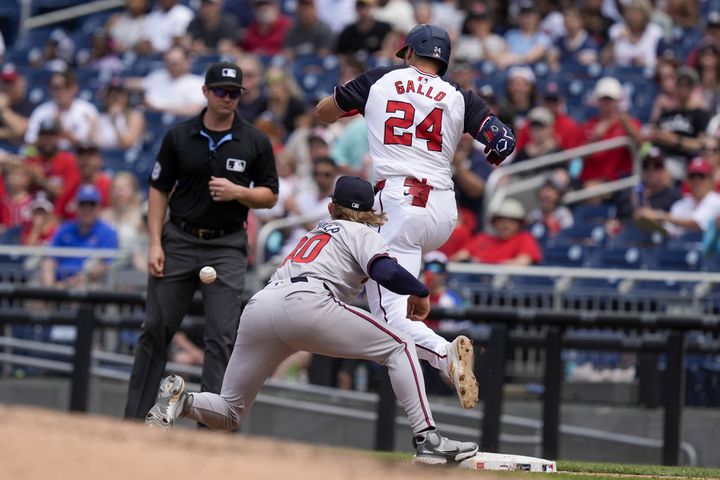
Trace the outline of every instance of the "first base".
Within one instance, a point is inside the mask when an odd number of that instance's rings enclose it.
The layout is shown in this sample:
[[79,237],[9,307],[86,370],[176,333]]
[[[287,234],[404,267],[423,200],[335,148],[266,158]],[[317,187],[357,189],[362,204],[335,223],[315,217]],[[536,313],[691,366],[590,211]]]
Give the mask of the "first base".
[[539,458],[519,455],[502,454],[478,452],[475,456],[460,462],[459,468],[464,469],[498,471],[523,471],[552,473],[556,472],[556,462]]

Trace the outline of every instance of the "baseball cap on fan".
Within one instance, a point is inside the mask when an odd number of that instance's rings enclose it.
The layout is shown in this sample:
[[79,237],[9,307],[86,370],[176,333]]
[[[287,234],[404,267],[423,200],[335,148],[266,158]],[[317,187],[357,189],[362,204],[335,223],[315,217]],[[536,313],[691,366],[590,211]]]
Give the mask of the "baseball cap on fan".
[[374,204],[374,192],[373,187],[368,181],[356,176],[342,176],[337,179],[333,193],[331,196],[333,203],[357,211],[371,211]]
[[242,72],[236,64],[229,62],[217,62],[209,67],[205,76],[205,85],[210,88],[221,87],[233,87],[243,91],[244,89],[242,85]]

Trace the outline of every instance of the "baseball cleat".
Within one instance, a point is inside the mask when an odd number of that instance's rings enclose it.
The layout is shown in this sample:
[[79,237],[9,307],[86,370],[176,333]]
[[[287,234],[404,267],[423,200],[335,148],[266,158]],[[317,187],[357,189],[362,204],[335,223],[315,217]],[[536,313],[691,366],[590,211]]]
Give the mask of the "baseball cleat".
[[436,430],[432,430],[415,435],[413,439],[413,444],[416,449],[416,454],[413,459],[413,463],[417,463],[433,465],[444,465],[450,463],[458,463],[474,456],[478,450],[478,444],[471,442],[461,442],[449,439],[440,435]]
[[464,408],[469,409],[474,408],[478,402],[479,398],[479,389],[477,381],[473,372],[474,361],[473,346],[471,341],[468,337],[460,335],[447,346],[447,356],[448,374],[457,392],[458,397],[461,404]]
[[173,427],[174,423],[180,416],[186,403],[188,396],[185,389],[185,382],[180,376],[174,375],[170,375],[162,381],[159,389],[156,402],[146,416],[145,420],[145,424],[151,427],[159,427],[165,430],[169,430]]

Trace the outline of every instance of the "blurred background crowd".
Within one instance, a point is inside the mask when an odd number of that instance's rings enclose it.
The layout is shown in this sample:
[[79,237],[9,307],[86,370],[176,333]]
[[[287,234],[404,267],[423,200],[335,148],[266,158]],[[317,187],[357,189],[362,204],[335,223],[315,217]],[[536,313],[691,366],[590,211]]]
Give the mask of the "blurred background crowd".
[[[201,88],[206,67],[219,59],[232,59],[242,68],[244,91],[238,113],[272,138],[280,181],[280,199],[274,209],[255,211],[250,220],[250,238],[264,222],[299,214],[322,216],[336,176],[349,173],[372,179],[365,120],[357,115],[325,128],[314,117],[314,104],[337,84],[347,82],[368,68],[401,63],[394,55],[409,30],[418,23],[434,23],[448,30],[454,44],[447,78],[477,92],[504,122],[514,127],[518,138],[517,152],[504,164],[513,164],[608,139],[629,137],[636,148],[619,147],[576,158],[560,166],[530,172],[544,179],[530,198],[503,200],[487,211],[486,185],[492,169],[485,161],[480,143],[463,137],[453,163],[460,220],[451,240],[429,258],[427,270],[436,301],[449,306],[471,301],[445,287],[446,261],[697,270],[716,270],[720,217],[720,4],[712,0],[415,0],[127,0],[124,7],[74,18],[60,24],[19,31],[20,1],[6,0],[0,10],[0,167],[0,245],[118,247],[125,255],[111,267],[140,273],[137,285],[144,285],[146,239],[144,219],[148,176],[166,128],[205,107]],[[111,262],[48,258],[36,266],[31,280],[46,286],[71,287],[103,283]],[[624,178],[639,172],[637,185],[565,206],[562,200],[568,193]],[[271,235],[266,245],[254,245],[264,258],[281,258],[300,230],[287,228]],[[591,256],[556,255],[558,244],[586,247],[622,246],[636,251],[615,261],[602,247]],[[78,3],[69,0],[39,0],[33,3],[37,15]],[[633,172],[636,153],[640,170]]]

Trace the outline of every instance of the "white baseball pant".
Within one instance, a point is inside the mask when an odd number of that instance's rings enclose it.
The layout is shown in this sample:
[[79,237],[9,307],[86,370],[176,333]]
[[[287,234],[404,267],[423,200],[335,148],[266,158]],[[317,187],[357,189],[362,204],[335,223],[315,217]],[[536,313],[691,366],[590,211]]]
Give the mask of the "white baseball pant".
[[[388,244],[390,249],[390,255],[396,258],[399,264],[415,276],[419,276],[423,254],[436,249],[443,245],[451,235],[457,221],[457,211],[454,191],[433,189],[429,192],[425,206],[413,206],[413,197],[410,193],[410,187],[406,186],[406,177],[391,177],[386,180],[382,189],[376,193],[374,209],[387,214],[387,222],[379,228],[379,232]],[[387,324],[411,337],[415,343],[419,358],[427,361],[436,368],[442,371],[447,371],[447,359],[446,350],[448,342],[423,323],[406,319],[407,296],[395,294],[370,279],[365,286],[371,311],[375,317],[383,319]]]
[[224,377],[220,395],[206,392],[193,394],[192,406],[186,416],[215,429],[228,431],[239,428],[244,417],[248,414],[257,395],[264,382],[281,362],[296,351],[305,351],[334,357],[371,360],[387,367],[395,394],[407,413],[411,428],[416,432],[435,426],[426,397],[423,376],[412,340],[404,334],[376,319],[368,312],[345,304],[334,297],[319,281],[310,278],[308,282],[285,280],[272,282],[251,299],[242,313],[235,346]]

